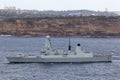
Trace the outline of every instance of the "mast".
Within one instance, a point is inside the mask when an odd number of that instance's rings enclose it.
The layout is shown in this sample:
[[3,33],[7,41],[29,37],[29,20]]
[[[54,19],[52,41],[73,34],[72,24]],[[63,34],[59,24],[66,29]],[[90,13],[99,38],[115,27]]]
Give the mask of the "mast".
[[46,40],[45,47],[46,50],[51,50],[52,47],[51,46],[50,36],[46,36]]
[[69,35],[69,41],[68,50],[70,51],[71,50],[71,46],[70,37]]

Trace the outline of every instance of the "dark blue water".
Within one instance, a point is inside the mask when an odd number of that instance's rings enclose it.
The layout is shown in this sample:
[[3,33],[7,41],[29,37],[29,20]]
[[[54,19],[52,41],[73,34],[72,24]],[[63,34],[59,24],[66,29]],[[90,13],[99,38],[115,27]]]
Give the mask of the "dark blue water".
[[[15,64],[8,64],[7,59],[6,61],[5,56],[14,55],[18,53],[21,53],[34,55],[38,55],[40,54],[40,50],[43,46],[44,47],[45,38],[43,37],[27,37],[29,38],[21,37],[9,37],[1,36],[0,39],[0,80],[119,80],[120,78],[120,60],[113,60],[113,62],[111,63],[86,63],[82,64],[78,63],[58,63],[60,64],[52,63],[33,63]],[[77,43],[81,43],[82,48],[88,51],[92,51],[95,54],[111,54],[111,53],[114,49],[114,53],[113,56],[120,56],[120,38],[88,38],[72,37],[71,39],[72,49],[74,50]],[[64,37],[57,38],[53,37],[55,38],[51,38],[52,44],[54,49],[62,48],[65,50],[67,50],[68,42],[68,38]]]

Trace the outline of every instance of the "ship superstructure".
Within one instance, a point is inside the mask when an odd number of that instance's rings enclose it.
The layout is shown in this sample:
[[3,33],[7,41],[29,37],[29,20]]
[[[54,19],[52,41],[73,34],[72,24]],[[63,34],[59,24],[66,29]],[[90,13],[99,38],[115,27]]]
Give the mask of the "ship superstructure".
[[15,56],[12,56],[6,57],[9,62],[14,62],[18,63],[23,62],[47,62],[45,63],[50,62],[57,62],[55,63],[60,62],[111,62],[112,60],[112,59],[111,55],[93,55],[93,53],[91,52],[86,52],[86,51],[82,49],[80,44],[77,44],[76,48],[73,52],[71,49],[70,40],[69,38],[69,43],[68,50],[66,53],[64,50],[60,49],[54,50],[51,45],[51,43],[50,36],[46,36],[46,39],[45,46],[42,50],[41,48],[41,52],[40,56],[28,56],[30,55],[26,56],[22,54],[19,54]]

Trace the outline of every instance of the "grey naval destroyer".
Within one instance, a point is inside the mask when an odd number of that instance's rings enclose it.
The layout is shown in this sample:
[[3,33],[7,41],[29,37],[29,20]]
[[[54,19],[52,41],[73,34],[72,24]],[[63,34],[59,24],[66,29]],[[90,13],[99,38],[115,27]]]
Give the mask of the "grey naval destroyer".
[[6,57],[9,62],[12,63],[36,63],[34,62],[39,63],[45,63],[43,62],[47,63],[50,62],[52,63],[65,62],[63,63],[68,62],[72,62],[70,63],[77,62],[83,63],[90,62],[111,62],[112,60],[112,56],[110,55],[93,55],[93,53],[91,52],[87,52],[81,48],[80,44],[77,44],[76,49],[73,51],[71,50],[70,39],[69,37],[69,42],[68,51],[66,52],[63,51],[65,50],[59,49],[56,50],[52,49],[51,45],[50,36],[46,36],[46,40],[44,49],[41,49],[41,54],[38,56],[33,56],[21,54],[17,54],[16,56],[10,56]]

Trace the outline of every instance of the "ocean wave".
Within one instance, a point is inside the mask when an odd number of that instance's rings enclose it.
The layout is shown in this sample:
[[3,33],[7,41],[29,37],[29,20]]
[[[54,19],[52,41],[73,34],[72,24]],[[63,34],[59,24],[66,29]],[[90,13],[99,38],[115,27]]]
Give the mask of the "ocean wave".
[[0,36],[4,37],[8,37],[13,35],[0,35]]

